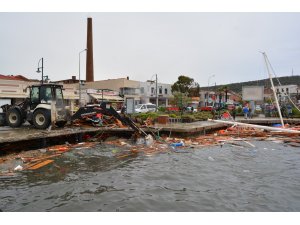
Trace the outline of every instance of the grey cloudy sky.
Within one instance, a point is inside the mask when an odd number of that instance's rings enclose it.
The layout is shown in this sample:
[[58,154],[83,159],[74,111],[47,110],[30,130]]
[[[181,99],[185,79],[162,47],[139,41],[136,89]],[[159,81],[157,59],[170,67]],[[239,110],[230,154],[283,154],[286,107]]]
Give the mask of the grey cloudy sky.
[[[37,79],[41,77],[36,71],[39,58],[44,57],[44,74],[49,76],[51,80],[67,79],[74,75],[78,76],[78,53],[86,47],[86,23],[87,17],[93,17],[94,66],[95,80],[124,77],[128,76],[135,80],[145,81],[151,78],[153,74],[158,74],[159,82],[174,83],[179,75],[186,75],[193,78],[202,86],[207,86],[209,77],[215,75],[210,81],[210,85],[215,83],[222,84],[268,78],[260,51],[266,52],[278,76],[291,75],[293,70],[294,75],[300,74],[300,43],[299,39],[300,31],[300,13],[211,13],[207,12],[189,13],[104,13],[23,13],[1,12],[0,17],[0,75],[20,74]],[[85,52],[81,56],[82,67],[81,76],[85,79]]]

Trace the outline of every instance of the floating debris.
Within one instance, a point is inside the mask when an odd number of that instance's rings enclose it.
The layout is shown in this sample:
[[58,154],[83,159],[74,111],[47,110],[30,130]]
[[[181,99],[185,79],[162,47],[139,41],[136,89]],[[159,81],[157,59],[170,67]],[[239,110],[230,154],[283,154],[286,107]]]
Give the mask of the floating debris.
[[[126,160],[131,157],[145,156],[150,157],[156,154],[173,153],[189,153],[196,150],[209,149],[208,147],[217,146],[221,147],[226,146],[241,149],[253,149],[257,147],[251,141],[268,141],[276,143],[283,143],[296,148],[300,147],[300,134],[281,132],[272,132],[261,129],[244,127],[233,126],[228,128],[211,134],[201,135],[193,137],[181,138],[166,136],[155,136],[149,135],[144,138],[138,137],[134,139],[127,139],[115,137],[106,138],[106,140],[101,137],[87,137],[85,142],[74,144],[66,143],[62,145],[57,145],[46,148],[39,149],[38,151],[26,151],[5,155],[0,158],[0,165],[3,164],[2,171],[0,169],[0,176],[7,176],[7,174],[13,174],[18,171],[31,170],[38,170],[42,168],[49,168],[45,166],[61,168],[54,163],[58,157],[71,155],[74,159],[79,158],[87,154],[91,154],[90,150],[94,151],[93,155],[102,155],[100,145],[110,148],[109,152],[109,156],[119,160]],[[208,161],[216,161],[213,157],[209,156]],[[276,150],[274,149],[265,147],[264,150]]]
[[40,163],[38,163],[28,167],[27,169],[32,170],[38,169],[47,165],[53,162],[55,160],[46,160]]
[[210,161],[215,161],[215,159],[213,157],[209,156],[208,159]]
[[15,167],[14,170],[15,171],[22,171],[23,169],[24,168],[20,165],[19,165]]

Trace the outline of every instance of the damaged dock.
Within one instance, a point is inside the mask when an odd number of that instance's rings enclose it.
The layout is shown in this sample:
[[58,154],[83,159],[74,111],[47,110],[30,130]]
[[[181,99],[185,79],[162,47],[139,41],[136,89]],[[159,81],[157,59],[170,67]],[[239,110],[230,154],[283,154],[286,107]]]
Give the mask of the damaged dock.
[[[49,146],[57,144],[62,144],[66,142],[73,143],[80,142],[87,138],[91,138],[95,136],[102,136],[104,139],[110,136],[130,137],[134,133],[133,129],[127,127],[123,128],[101,127],[82,126],[78,127],[74,126],[68,126],[64,128],[59,128],[44,130],[35,129],[29,125],[23,125],[21,128],[0,127],[0,151],[8,151],[12,149],[17,150],[28,149],[32,149]],[[147,133],[168,133],[184,135],[201,134],[226,127],[228,125],[214,123],[209,121],[199,121],[192,123],[180,123],[158,124],[152,126],[141,128]]]

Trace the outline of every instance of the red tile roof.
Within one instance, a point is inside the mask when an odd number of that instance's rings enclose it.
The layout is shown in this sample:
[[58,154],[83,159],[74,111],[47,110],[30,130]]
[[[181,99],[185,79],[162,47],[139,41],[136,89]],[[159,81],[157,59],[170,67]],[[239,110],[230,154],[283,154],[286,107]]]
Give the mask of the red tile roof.
[[25,77],[21,75],[1,75],[0,73],[0,80],[16,80],[27,81],[31,81]]

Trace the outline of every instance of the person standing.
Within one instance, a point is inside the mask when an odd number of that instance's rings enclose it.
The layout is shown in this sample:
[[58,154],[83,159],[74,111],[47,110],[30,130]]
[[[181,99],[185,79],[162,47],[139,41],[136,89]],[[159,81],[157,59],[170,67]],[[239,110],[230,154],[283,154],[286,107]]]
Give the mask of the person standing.
[[232,111],[232,116],[234,121],[235,121],[236,115],[236,108],[234,107]]
[[249,116],[247,116],[251,119],[253,116],[252,108],[247,109],[249,110]]
[[246,119],[248,119],[249,109],[247,105],[246,104],[243,108],[243,112],[245,120]]
[[292,117],[292,113],[293,115],[292,110],[292,106],[291,105],[287,105],[287,111],[288,117]]

